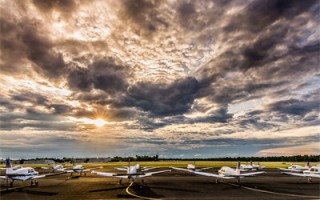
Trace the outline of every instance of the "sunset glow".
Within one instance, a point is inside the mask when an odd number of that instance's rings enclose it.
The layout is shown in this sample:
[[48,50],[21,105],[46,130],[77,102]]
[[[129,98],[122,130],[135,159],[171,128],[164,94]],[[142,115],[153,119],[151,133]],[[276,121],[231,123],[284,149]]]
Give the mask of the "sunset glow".
[[85,152],[84,156],[147,155],[156,154],[166,157],[199,157],[245,156],[302,153],[317,154],[320,135],[320,67],[320,52],[319,5],[318,1],[285,1],[280,4],[276,1],[202,1],[166,0],[160,1],[138,0],[49,1],[27,0],[7,0],[0,3],[0,153],[2,157],[76,156]]

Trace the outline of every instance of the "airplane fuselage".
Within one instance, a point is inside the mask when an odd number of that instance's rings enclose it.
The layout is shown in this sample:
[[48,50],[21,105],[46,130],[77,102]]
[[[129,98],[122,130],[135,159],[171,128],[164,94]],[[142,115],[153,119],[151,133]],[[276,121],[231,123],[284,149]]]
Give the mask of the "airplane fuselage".
[[76,165],[78,166],[74,166],[73,169],[74,172],[80,173],[84,172],[84,167],[81,165]]
[[305,167],[298,165],[291,165],[293,166],[287,168],[290,170],[299,171],[303,172],[301,171],[307,170],[310,168],[306,166]]
[[320,175],[320,167],[316,166],[311,167],[309,170],[305,170],[304,169],[303,174],[315,174]]
[[38,176],[39,174],[39,172],[35,171],[33,168],[29,167],[22,168],[22,167],[20,168],[11,170],[11,171],[6,173],[7,178],[14,180],[26,180],[31,179],[35,176]]
[[224,176],[232,176],[239,175],[239,172],[236,170],[232,168],[225,166],[221,168],[218,172],[219,175]]

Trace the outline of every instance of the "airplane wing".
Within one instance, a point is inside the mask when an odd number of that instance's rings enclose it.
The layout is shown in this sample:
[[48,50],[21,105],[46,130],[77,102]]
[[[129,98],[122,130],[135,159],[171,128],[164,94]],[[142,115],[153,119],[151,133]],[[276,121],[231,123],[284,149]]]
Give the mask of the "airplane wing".
[[41,175],[35,176],[29,179],[31,180],[32,179],[36,179],[43,178],[49,175],[49,174],[45,175]]
[[285,168],[277,168],[284,171],[295,172],[302,172],[302,170],[289,169]]
[[202,171],[207,169],[211,169],[213,167],[206,167],[208,168],[204,168],[196,169],[196,171]]
[[139,177],[144,177],[151,176],[155,174],[163,173],[167,172],[171,172],[171,170],[161,170],[163,171],[159,171],[146,173],[143,175],[139,175]]
[[75,171],[71,169],[67,170],[64,170],[64,172],[69,173],[73,173]]
[[236,177],[240,176],[241,177],[254,176],[259,174],[263,174],[267,172],[264,171],[260,171],[258,172],[244,173],[245,174],[233,175],[234,176],[238,176]]
[[127,168],[113,168],[120,171],[127,171]]
[[294,176],[305,177],[320,178],[320,175],[318,174],[307,174],[297,173],[283,172],[283,174],[292,175]]
[[93,171],[90,173],[102,176],[111,177],[113,177],[117,175],[118,174],[113,173],[103,172],[97,172]]
[[45,167],[41,167],[41,169],[43,169],[48,170],[52,168]]
[[193,172],[192,170],[182,168],[170,167],[171,169],[178,170],[182,171]]
[[218,178],[227,179],[232,179],[235,177],[224,176],[220,176],[222,175],[215,174],[204,172],[190,171],[193,173],[199,175],[205,176]]
[[142,171],[147,171],[158,168],[156,167],[144,167],[143,166]]

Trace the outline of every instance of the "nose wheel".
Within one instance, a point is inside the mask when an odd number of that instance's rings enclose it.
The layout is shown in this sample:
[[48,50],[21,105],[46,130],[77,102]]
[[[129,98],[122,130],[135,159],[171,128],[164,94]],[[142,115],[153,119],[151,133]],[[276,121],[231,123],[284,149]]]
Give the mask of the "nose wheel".
[[32,180],[31,182],[31,186],[38,186],[39,185],[37,180]]
[[13,187],[14,180],[11,181],[9,186],[12,187]]

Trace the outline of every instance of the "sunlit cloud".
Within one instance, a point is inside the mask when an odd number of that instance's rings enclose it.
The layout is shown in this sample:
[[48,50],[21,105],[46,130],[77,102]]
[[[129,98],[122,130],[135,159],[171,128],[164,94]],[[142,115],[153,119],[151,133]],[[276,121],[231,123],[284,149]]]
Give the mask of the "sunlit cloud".
[[[319,3],[315,1],[295,1],[291,2],[265,1],[136,1],[132,0],[108,1],[99,0],[89,1],[54,1],[51,5],[40,1],[13,1],[0,1],[1,40],[0,45],[0,134],[1,140],[0,151],[4,158],[17,151],[8,147],[15,143],[21,145],[20,152],[37,144],[31,143],[24,146],[20,140],[15,140],[7,135],[19,133],[19,137],[29,136],[30,140],[47,144],[37,146],[38,153],[47,145],[55,156],[68,156],[69,147],[64,150],[54,149],[60,143],[77,146],[77,150],[86,149],[89,155],[100,154],[117,154],[158,153],[167,157],[174,156],[194,157],[198,156],[253,155],[263,151],[263,155],[273,155],[272,149],[292,147],[301,147],[319,142],[320,107],[319,44],[320,36],[318,15]],[[106,152],[102,143],[111,142]]]
[[257,153],[258,156],[279,156],[283,155],[287,156],[298,155],[318,155],[320,151],[320,147],[319,142],[315,143],[312,143],[304,145],[291,147],[277,148],[266,149],[262,150]]

